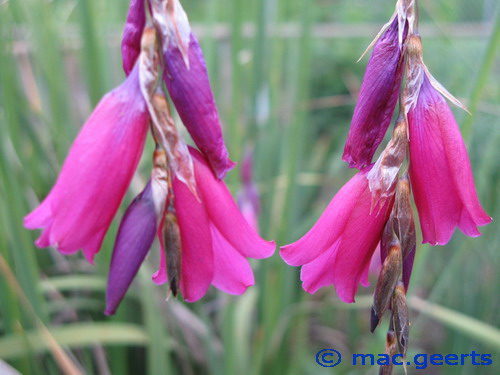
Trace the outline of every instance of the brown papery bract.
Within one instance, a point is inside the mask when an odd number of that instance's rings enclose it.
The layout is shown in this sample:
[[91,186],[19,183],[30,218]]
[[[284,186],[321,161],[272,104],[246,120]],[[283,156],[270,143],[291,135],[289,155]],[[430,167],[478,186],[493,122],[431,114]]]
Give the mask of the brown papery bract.
[[400,243],[394,233],[393,236],[390,248],[384,261],[382,267],[377,283],[374,294],[374,299],[372,309],[371,331],[373,332],[377,326],[383,314],[389,306],[392,295],[395,287],[402,274],[402,257]]

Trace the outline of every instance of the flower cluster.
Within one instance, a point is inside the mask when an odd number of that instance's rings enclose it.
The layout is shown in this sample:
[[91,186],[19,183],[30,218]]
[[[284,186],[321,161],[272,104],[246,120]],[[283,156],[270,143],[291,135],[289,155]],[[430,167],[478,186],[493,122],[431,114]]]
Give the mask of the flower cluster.
[[[458,106],[465,109],[430,73],[423,61],[423,49],[418,30],[418,3],[414,0],[398,0],[395,13],[370,46],[373,52],[367,66],[344,150],[343,160],[360,171],[338,192],[317,222],[307,234],[296,242],[281,248],[281,256],[289,265],[302,266],[301,277],[305,291],[313,293],[323,286],[333,284],[340,299],[346,302],[353,302],[359,284],[366,285],[371,258],[379,245],[382,265],[375,292],[372,310],[372,331],[376,328],[383,313],[390,308],[392,315],[386,350],[406,353],[409,323],[405,292],[408,286],[415,254],[416,238],[411,199],[412,191],[418,212],[424,244],[441,245],[447,244],[457,226],[465,234],[473,237],[481,234],[476,227],[488,224],[492,220],[484,211],[479,202],[465,145],[454,117],[443,96]],[[372,158],[383,139],[393,116],[399,98],[399,113],[396,119],[392,138],[376,162],[372,164]],[[407,171],[399,176],[406,158]]]
[[[130,183],[139,162],[149,128],[156,144],[151,175],[145,188],[128,207],[121,221],[114,246],[108,281],[106,314],[115,312],[157,236],[161,242],[160,265],[152,280],[159,284],[167,282],[174,296],[180,291],[186,301],[195,301],[205,295],[210,285],[232,294],[241,294],[255,281],[247,257],[262,258],[271,256],[274,251],[274,242],[263,241],[243,217],[222,179],[235,164],[229,159],[201,48],[192,32],[186,15],[178,0],[131,0],[122,41],[123,67],[127,78],[120,86],[104,96],[80,131],[69,152],[56,183],[44,201],[24,219],[28,229],[44,229],[36,244],[40,247],[55,246],[61,253],[71,254],[81,250],[89,262],[93,262]],[[198,149],[188,147],[179,134],[171,114],[167,94],[162,89],[161,79],[165,84],[170,98]]]

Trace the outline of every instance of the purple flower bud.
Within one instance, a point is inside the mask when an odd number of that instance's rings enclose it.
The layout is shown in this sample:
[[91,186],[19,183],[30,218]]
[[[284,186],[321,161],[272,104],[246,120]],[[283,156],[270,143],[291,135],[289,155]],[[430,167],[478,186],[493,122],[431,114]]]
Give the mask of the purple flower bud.
[[[360,169],[371,163],[374,153],[383,139],[391,120],[395,108],[402,79],[403,65],[402,53],[398,38],[398,21],[396,17],[391,25],[375,44],[374,49],[366,69],[358,100],[355,108],[348,136],[344,150],[343,160],[349,163],[349,167],[354,167]],[[406,38],[406,28],[402,37]]]
[[230,160],[224,141],[218,112],[211,88],[203,55],[199,44],[194,35],[191,33],[187,53],[189,66],[187,66],[181,50],[177,44],[171,42],[164,50],[165,69],[164,80],[174,105],[180,117],[197,146],[205,155],[219,180],[224,177],[227,172],[234,167],[235,163]]
[[123,63],[123,68],[127,76],[131,72],[140,53],[141,47],[141,38],[146,21],[145,6],[144,0],[131,0],[122,39],[121,47]]
[[134,200],[128,208],[120,224],[112,256],[108,278],[107,291],[107,300],[105,313],[108,315],[113,315],[137,273],[153,242],[156,234],[157,226],[157,215],[155,207],[152,184],[150,180],[145,188]]

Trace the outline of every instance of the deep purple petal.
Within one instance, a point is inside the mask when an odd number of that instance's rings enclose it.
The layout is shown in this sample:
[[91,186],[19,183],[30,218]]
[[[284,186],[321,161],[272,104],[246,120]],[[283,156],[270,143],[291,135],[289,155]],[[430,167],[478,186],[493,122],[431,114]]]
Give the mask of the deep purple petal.
[[157,228],[157,218],[153,201],[151,183],[148,183],[144,191],[135,198],[128,208],[120,224],[112,256],[108,278],[107,293],[106,314],[110,315],[114,314],[118,306],[125,295],[129,287],[138,271],[154,240]]
[[123,63],[123,68],[126,75],[130,74],[140,53],[141,45],[141,39],[146,21],[145,4],[144,0],[131,0],[125,26],[123,32],[121,47]]
[[234,167],[235,163],[230,160],[224,141],[215,100],[212,92],[204,59],[201,49],[195,37],[192,33],[188,49],[189,63],[189,69],[185,64],[181,52],[177,46],[170,44],[164,54],[166,68],[164,74],[164,80],[172,100],[179,115],[197,146],[205,155],[219,180],[224,177],[227,171]]
[[368,63],[353,116],[342,159],[347,162],[350,168],[354,167],[360,169],[372,162],[373,155],[383,139],[391,121],[398,97],[404,65],[398,40],[398,25],[396,18],[389,28],[376,43],[372,54]]

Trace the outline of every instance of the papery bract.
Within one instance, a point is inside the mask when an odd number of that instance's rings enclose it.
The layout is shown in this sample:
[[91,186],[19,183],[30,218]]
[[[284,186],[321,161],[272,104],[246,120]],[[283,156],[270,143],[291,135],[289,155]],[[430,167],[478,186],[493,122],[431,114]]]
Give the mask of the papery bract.
[[141,38],[146,23],[145,0],[131,0],[130,2],[128,14],[122,37],[121,48],[123,63],[123,68],[126,75],[128,75],[132,70],[141,51]]
[[[182,266],[180,287],[184,299],[189,302],[193,302],[204,296],[211,284],[225,292],[232,294],[241,294],[254,283],[253,273],[247,258],[267,258],[274,252],[275,244],[264,240],[251,228],[240,212],[224,182],[217,179],[203,156],[197,151],[191,148],[190,152],[193,158],[197,188],[200,200],[196,199],[186,186],[178,180],[174,179],[175,209],[181,234],[182,252]],[[165,254],[163,250],[161,254],[160,268],[153,278],[156,283],[163,283],[168,280]]]
[[383,139],[391,120],[396,104],[403,74],[403,65],[402,53],[398,39],[398,21],[396,17],[392,24],[375,44],[373,52],[368,63],[353,116],[342,159],[347,162],[350,167],[361,168],[371,163],[374,153]]
[[444,245],[448,242],[457,226],[466,235],[473,237],[481,235],[476,227],[488,224],[492,220],[483,210],[479,201],[475,187],[470,163],[465,145],[456,122],[451,111],[443,97],[432,86],[427,77],[424,77],[417,103],[408,113],[410,140],[410,180],[420,220],[424,243]]
[[378,206],[371,210],[372,197],[368,185],[367,174],[371,166],[362,170],[340,189],[311,230],[295,243],[281,247],[281,255],[287,264],[294,266],[303,265],[301,272],[301,279],[305,290],[310,293],[314,293],[321,287],[333,284],[340,299],[348,303],[353,302],[359,283],[366,286],[369,267],[372,256],[380,240],[384,226],[391,211],[393,199],[388,199],[382,206]]
[[35,244],[40,247],[54,246],[63,254],[72,254],[81,249],[88,260],[92,263],[95,254],[99,251],[104,236],[124,196],[141,156],[148,128],[149,116],[139,88],[137,65],[124,83],[105,96],[100,102],[79,133],[71,148],[62,168],[56,183],[47,197],[35,210],[25,217],[24,224],[29,229],[43,228],[43,232]]

